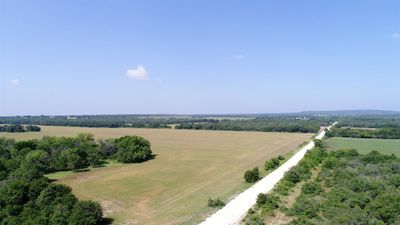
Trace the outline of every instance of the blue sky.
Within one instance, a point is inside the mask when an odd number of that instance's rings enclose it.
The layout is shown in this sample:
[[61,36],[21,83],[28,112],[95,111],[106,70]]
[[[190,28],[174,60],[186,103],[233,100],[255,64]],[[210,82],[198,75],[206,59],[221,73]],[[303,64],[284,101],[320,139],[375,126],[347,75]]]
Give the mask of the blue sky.
[[357,0],[251,1],[119,1],[76,1],[72,0],[42,1],[0,0],[0,115],[77,114],[158,113],[243,113],[291,112],[309,110],[372,109],[400,110],[400,1]]

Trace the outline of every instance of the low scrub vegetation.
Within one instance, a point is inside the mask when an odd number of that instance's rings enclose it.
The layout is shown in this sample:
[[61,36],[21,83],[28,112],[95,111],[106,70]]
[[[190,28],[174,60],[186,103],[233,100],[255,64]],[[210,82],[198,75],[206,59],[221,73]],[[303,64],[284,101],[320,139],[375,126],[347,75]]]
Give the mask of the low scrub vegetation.
[[[361,156],[356,150],[340,150],[328,152],[319,143],[314,149],[309,151],[298,165],[289,170],[273,190],[271,194],[263,194],[258,197],[256,206],[249,212],[244,222],[248,224],[263,224],[266,218],[273,217],[276,209],[286,215],[290,224],[400,224],[400,159],[393,155],[383,155],[376,151]],[[300,187],[300,192],[292,204],[287,204],[287,201],[280,201],[279,198],[287,198],[295,194],[291,191],[295,187]],[[274,196],[275,201],[267,200],[267,196]],[[313,170],[315,175],[311,176]]]

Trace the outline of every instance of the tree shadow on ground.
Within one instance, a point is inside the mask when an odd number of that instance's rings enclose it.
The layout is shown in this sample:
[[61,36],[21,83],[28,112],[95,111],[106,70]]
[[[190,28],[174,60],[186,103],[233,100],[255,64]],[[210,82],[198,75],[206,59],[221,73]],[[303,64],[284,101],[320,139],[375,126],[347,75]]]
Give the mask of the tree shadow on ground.
[[113,223],[114,219],[112,218],[111,218],[105,217],[107,218],[103,218],[103,220],[98,224],[101,225],[109,225]]
[[74,173],[87,172],[91,170],[88,168],[81,168],[83,169],[79,169],[73,170]]

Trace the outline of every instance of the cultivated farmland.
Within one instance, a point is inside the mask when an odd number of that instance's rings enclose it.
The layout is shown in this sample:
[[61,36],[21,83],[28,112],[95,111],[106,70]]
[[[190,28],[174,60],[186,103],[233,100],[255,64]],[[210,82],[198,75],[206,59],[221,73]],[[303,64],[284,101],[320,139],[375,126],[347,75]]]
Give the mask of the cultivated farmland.
[[331,150],[346,149],[356,149],[361,154],[365,154],[373,150],[378,151],[383,154],[391,154],[393,153],[400,157],[400,139],[377,139],[355,138],[348,138],[334,137],[327,139],[328,148]]
[[103,138],[118,137],[124,135],[140,135],[150,140],[153,152],[157,155],[155,159],[141,164],[113,164],[107,167],[94,169],[88,172],[75,173],[60,178],[58,182],[66,184],[72,188],[74,193],[82,199],[90,199],[99,201],[102,205],[106,216],[114,218],[116,224],[194,224],[213,211],[207,205],[207,199],[219,197],[226,202],[236,193],[248,187],[243,180],[244,171],[257,165],[261,167],[266,159],[294,150],[301,144],[311,138],[312,134],[247,132],[211,131],[160,129],[108,128],[49,127],[42,125],[42,131],[34,133],[2,133],[1,136],[12,137],[19,140],[35,138],[39,138],[44,135],[59,136],[73,136],[79,133],[86,132],[93,133],[96,138]]

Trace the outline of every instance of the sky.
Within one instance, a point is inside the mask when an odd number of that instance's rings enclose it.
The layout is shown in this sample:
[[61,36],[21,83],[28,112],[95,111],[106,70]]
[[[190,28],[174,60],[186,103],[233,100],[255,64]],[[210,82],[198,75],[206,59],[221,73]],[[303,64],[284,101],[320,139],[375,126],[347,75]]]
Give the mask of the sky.
[[400,111],[400,0],[333,0],[329,1],[313,0],[252,0],[248,1],[198,0],[144,1],[102,0],[34,0],[30,1],[10,0],[0,0],[0,115],[136,114],[266,113],[291,112],[315,110],[375,109]]

